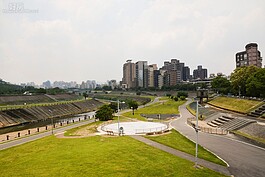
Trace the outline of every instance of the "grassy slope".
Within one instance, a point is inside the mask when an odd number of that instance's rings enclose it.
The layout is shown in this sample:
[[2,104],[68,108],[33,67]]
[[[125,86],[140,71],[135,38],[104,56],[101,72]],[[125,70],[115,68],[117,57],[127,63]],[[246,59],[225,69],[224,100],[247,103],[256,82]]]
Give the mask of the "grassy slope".
[[265,139],[254,136],[251,135],[243,132],[237,131],[233,131],[233,133],[237,134],[244,137],[254,140],[261,143],[265,144]]
[[21,176],[19,177],[28,176],[98,176],[199,176],[223,176],[206,168],[200,169],[195,169],[192,162],[182,159],[139,142],[129,137],[114,137],[110,138],[97,136],[94,137],[70,139],[58,139],[52,136],[50,136],[36,141],[1,151],[0,156],[0,166],[1,176]]
[[[152,140],[163,144],[173,148],[187,153],[193,155],[195,155],[195,143],[194,143],[185,137],[175,130],[172,130],[172,133],[159,136],[145,136],[148,138]],[[226,164],[221,160],[211,153],[200,146],[198,146],[198,157],[204,159],[221,165],[226,166]]]
[[213,100],[209,102],[210,104],[223,108],[230,110],[239,112],[243,113],[247,113],[256,106],[260,104],[261,103],[260,101],[250,100],[234,98],[224,97],[218,97]]
[[97,127],[100,123],[101,125],[102,121],[96,121],[98,122],[94,122],[90,124],[81,126],[68,130],[63,134],[66,136],[81,136],[75,133],[78,132],[80,130],[85,129],[85,130],[90,132],[91,133],[95,133],[96,131],[95,127]]
[[169,100],[163,103],[156,103],[151,105],[147,107],[142,108],[137,110],[135,110],[135,114],[133,115],[132,116],[132,112],[128,112],[123,114],[122,115],[126,117],[135,118],[139,120],[147,120],[143,117],[139,115],[142,114],[175,114],[179,113],[178,107],[184,103],[186,102],[184,101],[177,101],[177,102],[172,100],[166,99]]

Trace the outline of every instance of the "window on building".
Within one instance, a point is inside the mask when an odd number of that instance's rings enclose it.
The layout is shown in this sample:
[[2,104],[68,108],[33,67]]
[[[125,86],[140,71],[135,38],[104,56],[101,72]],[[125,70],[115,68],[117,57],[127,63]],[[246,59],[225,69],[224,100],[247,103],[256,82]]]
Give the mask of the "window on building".
[[244,54],[244,59],[247,59],[247,54]]

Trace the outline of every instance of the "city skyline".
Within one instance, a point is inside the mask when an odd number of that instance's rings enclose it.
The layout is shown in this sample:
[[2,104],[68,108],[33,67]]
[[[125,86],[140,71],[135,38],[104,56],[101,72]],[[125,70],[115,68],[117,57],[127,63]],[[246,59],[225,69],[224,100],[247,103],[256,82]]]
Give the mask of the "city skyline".
[[[1,27],[0,32],[0,78],[6,81],[17,84],[21,83],[34,82],[39,85],[46,80],[55,81],[75,81],[80,83],[89,79],[102,83],[112,79],[120,81],[122,77],[122,64],[129,59],[136,61],[146,61],[162,66],[164,61],[175,58],[186,63],[192,71],[200,64],[208,69],[208,74],[221,72],[228,75],[236,68],[234,56],[236,52],[241,51],[246,44],[253,42],[258,44],[262,55],[265,51],[265,41],[264,37],[265,25],[265,2],[261,0],[251,1],[212,1],[208,0],[200,1],[172,1],[168,0],[162,1],[83,1],[78,3],[69,1],[65,2],[57,1],[27,1],[23,2],[4,0],[1,4],[2,10],[0,14]],[[17,13],[21,9],[25,10]]]

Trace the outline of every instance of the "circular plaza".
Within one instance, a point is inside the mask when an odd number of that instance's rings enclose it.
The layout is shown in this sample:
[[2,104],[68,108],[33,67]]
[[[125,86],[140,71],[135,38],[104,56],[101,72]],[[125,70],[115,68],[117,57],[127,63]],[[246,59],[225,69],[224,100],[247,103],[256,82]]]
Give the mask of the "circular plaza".
[[168,129],[168,127],[166,124],[155,122],[148,122],[139,121],[135,122],[126,122],[114,123],[102,126],[101,129],[102,131],[107,132],[111,132],[114,134],[118,134],[119,132],[118,130],[120,129],[120,133],[124,134],[125,135],[133,135],[142,134],[153,133],[157,133],[162,132]]

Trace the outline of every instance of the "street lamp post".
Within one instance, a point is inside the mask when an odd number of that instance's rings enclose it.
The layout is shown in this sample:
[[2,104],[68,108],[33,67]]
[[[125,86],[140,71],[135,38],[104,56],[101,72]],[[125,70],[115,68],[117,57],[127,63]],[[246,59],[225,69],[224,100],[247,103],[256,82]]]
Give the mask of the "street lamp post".
[[119,125],[120,127],[119,122],[119,100],[117,100],[117,104],[118,112],[118,135],[120,135],[120,128]]
[[197,102],[196,111],[196,125],[195,129],[196,135],[196,145],[195,160],[195,166],[197,169],[198,161],[198,156],[197,158],[198,154],[198,111],[199,109],[198,108],[199,104],[197,99],[196,104]]
[[[118,99],[117,101],[118,115],[118,135],[120,135],[120,122],[119,118],[120,114],[119,116],[120,111],[120,102]],[[121,102],[121,103],[125,103],[126,102]]]
[[134,109],[135,108],[131,107],[132,111],[132,115],[134,115]]

